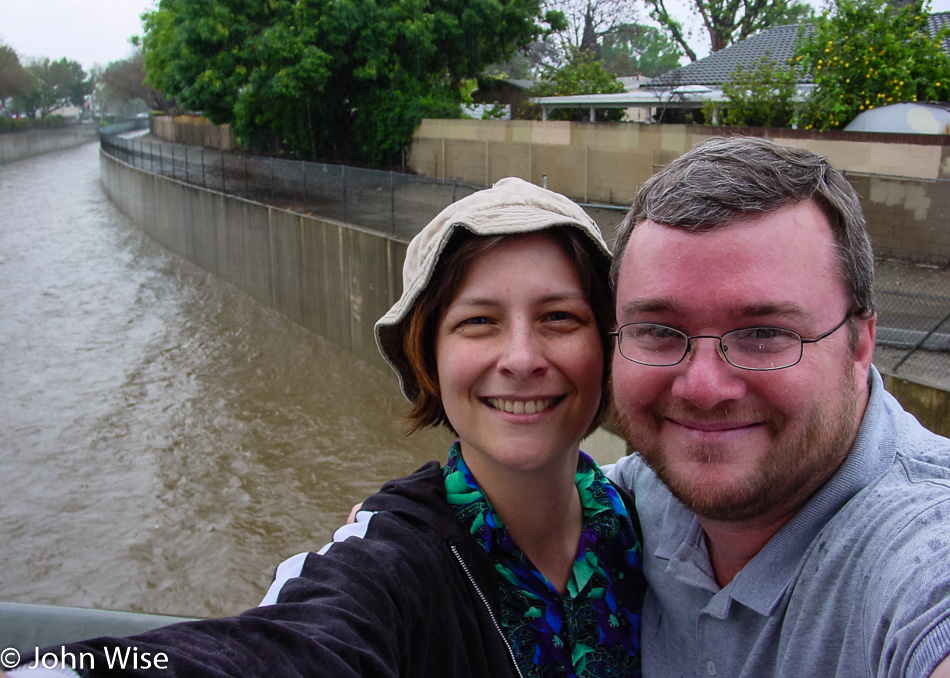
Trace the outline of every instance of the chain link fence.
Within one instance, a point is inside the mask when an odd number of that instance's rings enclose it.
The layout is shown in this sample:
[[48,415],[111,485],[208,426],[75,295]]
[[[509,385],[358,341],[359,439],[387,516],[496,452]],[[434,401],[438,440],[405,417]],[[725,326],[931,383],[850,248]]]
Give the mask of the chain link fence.
[[877,288],[876,293],[878,310],[877,339],[874,361],[879,368],[897,376],[945,388],[950,388],[950,296],[907,292]]
[[387,234],[408,241],[444,207],[484,187],[472,184],[400,173],[267,157],[240,153],[224,153],[208,149],[108,135],[101,138],[101,147],[104,152],[134,167],[188,183],[296,212],[334,219]]
[[[134,167],[206,188],[300,213],[330,218],[387,234],[407,242],[445,206],[484,187],[473,184],[398,173],[218,151],[104,134],[100,143],[104,152]],[[881,369],[902,377],[950,389],[950,276],[945,286],[924,279],[918,286],[928,292],[909,292],[890,289],[887,277],[879,277],[876,293],[878,306],[877,344],[874,361]],[[609,241],[626,208],[603,205],[585,205]]]

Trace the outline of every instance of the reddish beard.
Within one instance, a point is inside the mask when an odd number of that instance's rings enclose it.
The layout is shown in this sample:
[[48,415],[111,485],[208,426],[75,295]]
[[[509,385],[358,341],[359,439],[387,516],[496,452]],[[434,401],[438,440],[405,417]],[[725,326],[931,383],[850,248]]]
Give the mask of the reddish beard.
[[[635,423],[621,411],[618,417],[625,439],[629,441],[677,499],[698,516],[711,520],[734,522],[747,521],[795,510],[805,503],[838,469],[848,455],[855,432],[857,396],[852,365],[839,383],[839,398],[829,407],[827,403],[814,403],[793,421],[777,412],[742,412],[731,402],[709,411],[699,411],[684,402],[666,405],[651,405]],[[660,433],[665,421],[670,418],[697,421],[754,421],[766,426],[772,441],[769,451],[752,470],[734,482],[714,484],[705,476],[684,477],[678,473],[662,443]],[[695,444],[677,450],[676,457],[708,465],[712,476],[714,468],[730,450],[722,446]]]

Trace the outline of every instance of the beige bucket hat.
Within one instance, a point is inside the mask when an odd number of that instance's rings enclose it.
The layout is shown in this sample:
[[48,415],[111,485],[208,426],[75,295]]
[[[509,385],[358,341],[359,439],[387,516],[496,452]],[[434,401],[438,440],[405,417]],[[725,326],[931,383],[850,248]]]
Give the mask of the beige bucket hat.
[[581,207],[566,197],[517,178],[508,177],[498,181],[489,189],[479,191],[450,205],[440,212],[409,244],[403,271],[403,295],[375,325],[375,334],[378,347],[384,358],[397,373],[402,391],[411,402],[418,393],[419,388],[403,349],[404,323],[413,305],[430,280],[443,251],[457,229],[462,228],[480,236],[530,233],[557,226],[575,227],[588,236],[609,263],[611,254],[598,226]]

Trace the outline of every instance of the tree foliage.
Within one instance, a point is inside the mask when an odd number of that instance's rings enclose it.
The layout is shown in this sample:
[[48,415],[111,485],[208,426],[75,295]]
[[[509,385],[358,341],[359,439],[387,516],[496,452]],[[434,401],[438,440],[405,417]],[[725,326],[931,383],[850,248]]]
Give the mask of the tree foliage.
[[656,27],[637,24],[623,24],[605,36],[600,51],[606,70],[615,76],[640,76],[653,77],[671,71],[679,66],[679,61],[684,53]]
[[30,118],[45,117],[57,110],[69,105],[82,107],[86,96],[93,92],[94,83],[83,70],[79,63],[64,58],[58,61],[52,62],[47,58],[28,64],[25,68],[31,79],[31,86],[27,92],[13,97],[12,108]]
[[[529,97],[562,96],[586,94],[617,93],[625,91],[623,85],[605,70],[603,62],[597,59],[593,53],[580,50],[572,47],[569,51],[570,59],[565,65],[559,68],[548,68],[542,73],[538,83],[529,92]],[[583,121],[589,119],[588,109],[561,109],[550,112],[549,120],[574,120]],[[620,120],[623,114],[621,110],[598,111],[598,120]]]
[[[812,15],[812,8],[801,0],[688,0],[686,4],[690,13],[698,17],[708,37],[711,52],[715,52],[764,29],[780,25],[799,23]],[[691,61],[697,61],[697,54],[691,43],[690,35],[681,16],[674,16],[665,0],[645,0],[651,15],[682,49]]]
[[[145,15],[145,64],[149,83],[191,110],[201,111],[215,122],[232,124],[239,138],[250,139],[260,130],[276,130],[285,144],[301,156],[383,164],[397,158],[422,116],[459,116],[460,85],[492,63],[501,62],[547,30],[542,21],[539,0],[161,0],[156,10]],[[557,23],[559,15],[551,13],[543,19]]]
[[622,26],[629,25],[636,21],[637,17],[634,4],[626,0],[558,0],[554,5],[565,17],[567,23],[566,28],[558,33],[564,44],[563,54],[568,60],[571,55],[570,48],[592,53],[598,58],[602,57],[600,50],[605,39],[616,32]]
[[176,110],[177,105],[174,99],[169,99],[153,87],[145,82],[144,57],[140,48],[129,58],[111,63],[100,73],[96,79],[103,89],[103,98],[110,103],[117,104],[138,99],[142,100],[150,110],[171,113]]
[[721,89],[727,102],[704,102],[703,111],[707,124],[719,124],[729,126],[777,127],[788,127],[793,123],[795,115],[795,99],[798,76],[795,69],[787,64],[778,64],[767,54],[746,68],[739,64]]
[[894,9],[884,0],[837,0],[836,6],[818,19],[810,36],[800,41],[796,58],[806,72],[812,75],[816,88],[807,101],[800,122],[805,128],[832,129],[842,127],[864,110],[891,103],[950,100],[950,59],[940,45],[947,32],[932,37],[927,31],[928,1],[918,0],[900,9]]
[[0,110],[3,110],[6,100],[15,96],[22,96],[28,94],[32,86],[32,78],[20,62],[16,53],[10,46],[0,45]]

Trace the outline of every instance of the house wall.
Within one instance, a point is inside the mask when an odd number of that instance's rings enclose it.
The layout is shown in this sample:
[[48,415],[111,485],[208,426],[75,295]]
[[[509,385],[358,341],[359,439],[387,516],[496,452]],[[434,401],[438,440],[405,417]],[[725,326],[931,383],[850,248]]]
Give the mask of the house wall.
[[505,176],[518,176],[583,202],[625,205],[631,202],[639,185],[677,156],[710,137],[743,133],[770,138],[778,143],[804,148],[826,156],[833,166],[844,171],[860,195],[877,254],[950,265],[950,136],[799,132],[795,130],[745,129],[679,125],[644,125],[625,123],[583,123],[526,121],[424,120],[414,135],[410,155],[410,168],[419,174],[488,185]]

